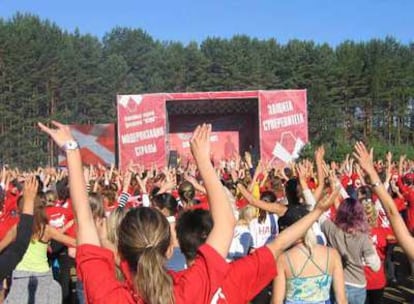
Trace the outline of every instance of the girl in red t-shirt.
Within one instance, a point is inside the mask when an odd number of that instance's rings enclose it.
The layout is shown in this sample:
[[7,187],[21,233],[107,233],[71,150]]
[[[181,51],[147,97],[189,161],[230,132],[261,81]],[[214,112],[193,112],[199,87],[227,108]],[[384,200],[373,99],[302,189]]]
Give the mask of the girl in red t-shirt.
[[191,142],[191,149],[207,191],[209,199],[210,209],[215,224],[204,245],[200,249],[194,265],[186,271],[185,275],[177,277],[166,272],[164,264],[170,250],[170,228],[167,220],[159,211],[149,208],[132,209],[123,220],[120,227],[118,250],[121,257],[127,262],[129,278],[125,284],[117,281],[115,275],[115,264],[113,252],[102,247],[89,205],[79,148],[72,135],[69,127],[57,122],[52,122],[56,128],[52,129],[40,123],[39,127],[53,138],[56,143],[65,150],[68,164],[70,191],[78,227],[77,240],[77,269],[84,286],[87,303],[183,303],[210,303],[212,297],[222,282],[228,269],[225,259],[232,239],[235,222],[231,206],[220,182],[210,161],[210,146],[209,139],[211,131],[211,125],[198,126],[194,132]]
[[365,266],[364,270],[367,283],[366,290],[367,288],[367,304],[381,304],[383,301],[383,297],[384,289],[386,285],[386,279],[384,263],[386,254],[387,240],[389,230],[380,226],[378,218],[378,213],[376,209],[374,204],[370,201],[366,201],[364,204],[364,209],[370,228],[370,238],[376,249],[378,255],[380,259],[381,263],[379,271],[375,272],[369,267]]

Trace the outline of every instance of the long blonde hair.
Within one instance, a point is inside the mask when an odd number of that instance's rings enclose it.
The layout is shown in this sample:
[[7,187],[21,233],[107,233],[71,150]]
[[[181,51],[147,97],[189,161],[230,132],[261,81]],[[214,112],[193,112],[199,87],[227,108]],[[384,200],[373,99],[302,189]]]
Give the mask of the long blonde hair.
[[118,238],[119,240],[118,234],[118,230],[121,223],[128,210],[129,209],[123,208],[117,208],[111,212],[107,219],[107,224],[108,240],[116,246],[118,246]]
[[316,244],[317,246],[317,238],[312,228],[312,227],[308,229],[304,237],[303,242],[305,246],[309,251],[311,256],[313,255],[313,249]]
[[172,278],[168,274],[165,267],[166,258],[166,254],[170,244],[170,226],[164,215],[158,210],[145,207],[130,210],[125,216],[121,223],[119,230],[118,250],[122,258],[126,260],[130,268],[136,270],[135,277],[135,284],[140,297],[147,303],[156,304],[169,304],[174,303],[173,288]]

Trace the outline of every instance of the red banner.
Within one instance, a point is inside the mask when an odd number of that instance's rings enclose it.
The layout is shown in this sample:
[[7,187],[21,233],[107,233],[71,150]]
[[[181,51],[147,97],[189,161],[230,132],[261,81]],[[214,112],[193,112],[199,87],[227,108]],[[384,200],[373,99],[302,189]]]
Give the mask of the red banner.
[[122,170],[131,162],[135,164],[141,164],[147,166],[154,164],[159,167],[165,166],[166,160],[166,119],[165,94],[147,94],[145,95],[119,95],[117,99],[118,111],[118,130],[119,166]]
[[[73,135],[78,142],[81,148],[80,150],[82,157],[83,164],[91,164],[95,165],[99,164],[108,165],[115,163],[115,124],[96,124],[94,125],[70,125],[71,131]],[[60,153],[59,158],[59,166],[66,166],[66,159],[64,155]]]
[[[228,160],[232,158],[237,154],[239,154],[239,132],[222,132],[212,132],[210,137],[212,156],[213,161],[225,160],[224,159]],[[183,132],[181,133],[170,133],[169,138],[170,150],[176,150],[178,153],[182,161],[185,160],[191,159],[190,142],[189,143],[192,133],[188,132]]]
[[307,111],[306,90],[284,90],[282,91],[259,91],[259,101],[260,113],[259,111],[260,128],[261,158],[267,160],[274,159],[280,162],[287,163],[298,156],[300,150],[308,140],[308,122]]

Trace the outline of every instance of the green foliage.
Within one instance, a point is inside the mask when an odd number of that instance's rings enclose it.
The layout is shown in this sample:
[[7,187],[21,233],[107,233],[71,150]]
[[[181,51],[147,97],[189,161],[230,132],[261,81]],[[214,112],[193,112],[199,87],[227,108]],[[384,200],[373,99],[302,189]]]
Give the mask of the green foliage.
[[194,42],[184,45],[178,42],[163,42],[155,40],[143,30],[119,27],[115,28],[105,35],[102,41],[92,35],[81,35],[77,29],[73,33],[62,30],[55,24],[32,15],[16,14],[12,19],[0,21],[0,140],[2,144],[0,160],[9,164],[27,167],[53,162],[52,147],[45,137],[40,135],[35,126],[37,120],[47,121],[52,118],[68,123],[94,123],[113,122],[116,118],[116,95],[130,93],[274,89],[287,89],[304,88],[308,89],[309,136],[311,143],[302,150],[302,157],[312,157],[314,147],[325,143],[328,160],[339,160],[351,151],[355,140],[362,140],[375,147],[377,155],[383,155],[390,149],[397,157],[402,153],[414,158],[414,44],[405,45],[390,37],[381,40],[375,39],[365,42],[346,41],[334,48],[326,44],[317,44],[312,41],[291,40],[285,45],[279,44],[276,39],[261,40],[243,35],[237,35],[229,39],[211,37],[204,40],[200,45]]

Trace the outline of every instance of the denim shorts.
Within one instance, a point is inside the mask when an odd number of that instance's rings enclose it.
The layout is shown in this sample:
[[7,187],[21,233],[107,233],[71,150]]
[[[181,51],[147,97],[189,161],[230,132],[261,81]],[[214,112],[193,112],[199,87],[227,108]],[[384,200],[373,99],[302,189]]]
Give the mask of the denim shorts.
[[348,285],[345,285],[345,288],[348,301],[348,304],[364,304],[366,299],[366,289],[364,288],[356,287]]

